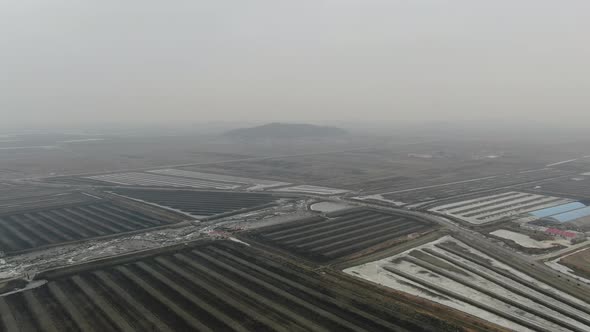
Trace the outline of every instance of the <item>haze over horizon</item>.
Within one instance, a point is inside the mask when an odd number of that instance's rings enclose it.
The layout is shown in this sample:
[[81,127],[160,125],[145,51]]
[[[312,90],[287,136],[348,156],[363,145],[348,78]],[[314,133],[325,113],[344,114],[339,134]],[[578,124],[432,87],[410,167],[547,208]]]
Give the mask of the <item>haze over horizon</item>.
[[587,18],[590,3],[581,0],[559,1],[538,0],[473,2],[465,0],[445,1],[326,0],[320,1],[183,1],[171,3],[148,1],[130,3],[110,0],[91,2],[22,0],[0,3],[0,40],[0,111],[3,126],[50,125],[103,123],[178,124],[218,121],[231,122],[346,122],[387,123],[454,122],[535,123],[564,126],[582,126],[590,120],[590,66],[586,63],[590,57],[590,22]]

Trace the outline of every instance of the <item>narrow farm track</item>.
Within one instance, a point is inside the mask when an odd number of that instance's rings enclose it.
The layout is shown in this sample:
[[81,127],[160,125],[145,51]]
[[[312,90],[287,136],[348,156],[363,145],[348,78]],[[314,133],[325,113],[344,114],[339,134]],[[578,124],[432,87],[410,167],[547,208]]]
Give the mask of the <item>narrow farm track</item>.
[[365,288],[349,279],[338,277],[323,278],[311,271],[262,255],[258,251],[229,242],[214,242],[136,259],[131,258],[96,268],[47,275],[48,283],[40,287],[0,297],[0,331],[263,331],[438,331],[447,324],[432,317],[421,319],[417,316],[407,317],[389,303],[386,307],[373,299],[370,291],[359,297],[357,292]]
[[377,210],[361,209],[347,212],[333,218],[307,219],[261,229],[253,232],[249,235],[256,240],[276,246],[310,259],[322,262],[343,257],[389,241],[400,239],[411,234],[432,230],[432,225],[418,220],[400,216]]
[[61,206],[18,212],[13,212],[0,215],[0,250],[7,252],[14,252],[101,236],[134,231],[156,227],[172,223],[172,220],[159,217],[152,217],[145,213],[111,202],[100,201],[95,203]]

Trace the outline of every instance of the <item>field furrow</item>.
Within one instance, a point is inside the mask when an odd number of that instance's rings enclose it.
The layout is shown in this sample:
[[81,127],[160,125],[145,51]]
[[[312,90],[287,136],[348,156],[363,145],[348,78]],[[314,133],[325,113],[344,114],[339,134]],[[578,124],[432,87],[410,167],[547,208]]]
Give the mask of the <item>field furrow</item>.
[[318,261],[326,261],[338,259],[344,259],[349,255],[383,244],[387,246],[408,240],[407,235],[419,232],[426,232],[434,227],[429,223],[418,219],[409,218],[378,210],[368,209],[352,209],[335,214],[333,218],[323,219],[306,219],[268,227],[249,232],[245,236],[261,242],[270,244],[284,249],[289,252]]

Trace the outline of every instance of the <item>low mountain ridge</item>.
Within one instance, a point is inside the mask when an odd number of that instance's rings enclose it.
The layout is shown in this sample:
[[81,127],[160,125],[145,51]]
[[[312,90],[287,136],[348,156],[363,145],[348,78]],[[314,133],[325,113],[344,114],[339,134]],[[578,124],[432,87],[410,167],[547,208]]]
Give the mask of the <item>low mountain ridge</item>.
[[242,139],[295,138],[307,138],[311,137],[315,138],[334,137],[348,135],[347,131],[343,129],[335,127],[311,125],[312,124],[297,124],[271,123],[255,127],[235,129],[225,133],[225,136]]

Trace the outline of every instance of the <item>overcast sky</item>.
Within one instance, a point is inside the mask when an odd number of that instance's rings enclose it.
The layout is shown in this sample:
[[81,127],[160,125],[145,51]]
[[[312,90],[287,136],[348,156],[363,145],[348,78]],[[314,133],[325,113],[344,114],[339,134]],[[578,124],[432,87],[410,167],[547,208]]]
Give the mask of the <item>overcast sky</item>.
[[332,119],[387,123],[447,120],[520,121],[535,119],[540,122],[581,125],[590,121],[590,4],[587,0],[209,0],[99,0],[5,0],[0,2],[0,113],[3,125],[115,122],[163,123],[221,121],[328,121]]

